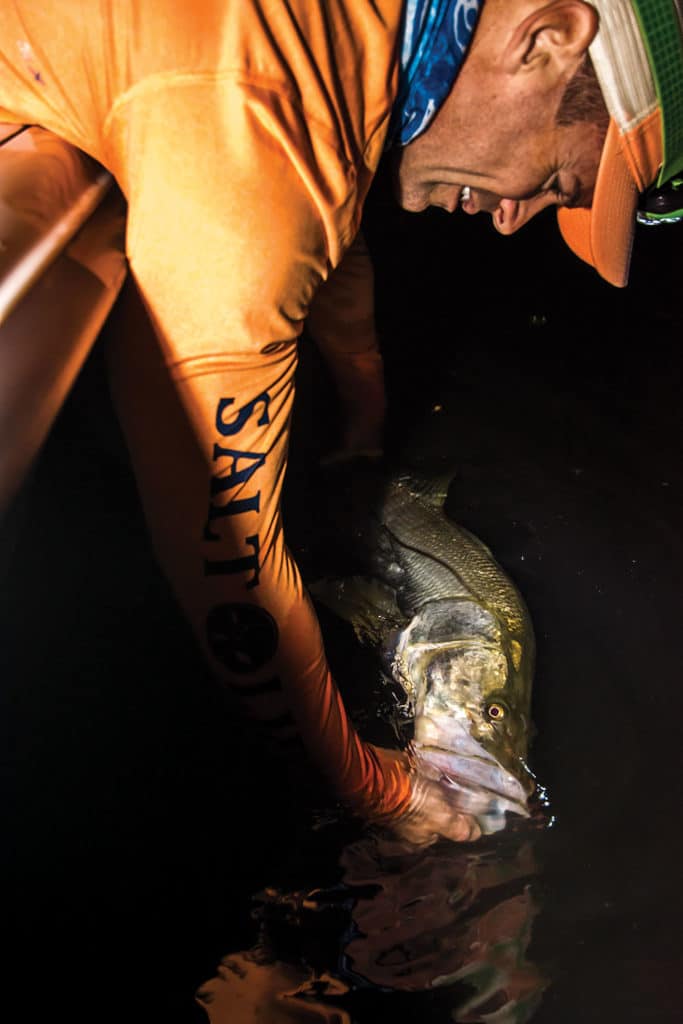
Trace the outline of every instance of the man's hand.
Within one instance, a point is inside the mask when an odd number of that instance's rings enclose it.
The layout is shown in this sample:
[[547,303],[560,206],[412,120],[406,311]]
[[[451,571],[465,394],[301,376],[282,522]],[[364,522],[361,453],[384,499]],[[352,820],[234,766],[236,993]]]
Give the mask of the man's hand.
[[475,819],[471,816],[455,810],[449,798],[448,789],[436,782],[416,775],[412,777],[412,794],[408,811],[390,826],[402,838],[415,845],[424,846],[432,844],[442,837],[458,842],[470,842],[480,838],[481,831]]
[[456,809],[453,796],[446,786],[411,771],[409,759],[404,752],[374,747],[381,761],[387,768],[392,762],[410,774],[411,794],[407,809],[398,817],[387,822],[387,826],[400,838],[415,846],[429,846],[442,837],[457,842],[473,842],[481,836],[481,829],[473,817]]

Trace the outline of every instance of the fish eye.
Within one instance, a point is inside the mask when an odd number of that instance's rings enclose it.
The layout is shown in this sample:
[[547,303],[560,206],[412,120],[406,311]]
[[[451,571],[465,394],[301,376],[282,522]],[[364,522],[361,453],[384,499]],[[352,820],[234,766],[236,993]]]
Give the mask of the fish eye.
[[494,721],[500,721],[506,716],[506,708],[500,703],[495,702],[488,705],[487,712],[489,718]]

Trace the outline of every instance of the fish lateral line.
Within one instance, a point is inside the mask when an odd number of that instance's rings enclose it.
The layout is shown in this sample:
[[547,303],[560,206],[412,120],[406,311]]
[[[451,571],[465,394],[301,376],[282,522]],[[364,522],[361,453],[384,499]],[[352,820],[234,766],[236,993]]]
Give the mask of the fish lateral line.
[[[461,586],[468,592],[469,597],[486,608],[486,610],[491,611],[490,607],[470,588],[469,584],[464,581],[460,575],[448,562],[429,551],[427,551],[413,543],[402,539],[389,527],[383,523],[383,528],[394,542],[404,549],[422,557],[440,566],[445,569],[460,582]],[[452,600],[466,600],[466,598],[456,597]],[[445,516],[446,522],[450,522]],[[429,603],[426,600],[423,604]]]
[[502,589],[500,596],[508,603],[508,607],[499,609],[477,590],[472,589],[471,575],[480,571],[480,564],[467,571],[467,580],[452,564],[433,552],[419,545],[414,539],[401,538],[401,523],[396,524],[396,519],[400,517],[400,512],[395,513],[382,523],[384,529],[396,543],[405,549],[446,569],[477,602],[504,624],[507,630],[514,636],[525,633],[525,622],[529,617],[524,600],[519,589],[494,556],[489,546],[469,530],[458,523],[447,514],[443,505],[439,508],[420,500],[419,496],[414,499],[420,507],[421,512],[433,529],[445,526],[452,534],[464,538],[470,546],[470,553],[477,563],[483,562],[497,570],[498,584]]
[[[401,539],[391,528],[384,524],[384,528],[394,542],[406,550],[426,559],[443,568],[453,576],[467,592],[471,600],[478,604],[491,614],[509,632],[513,635],[523,632],[522,615],[509,616],[502,616],[494,605],[479,593],[471,589],[471,584],[465,581],[459,573],[444,559],[408,541]],[[510,595],[519,603],[520,597],[515,586],[511,583],[512,591]],[[415,613],[422,607],[436,598],[429,598],[416,607]],[[467,597],[455,596],[448,599],[455,601],[465,601]],[[443,514],[443,519],[452,526],[454,524]]]

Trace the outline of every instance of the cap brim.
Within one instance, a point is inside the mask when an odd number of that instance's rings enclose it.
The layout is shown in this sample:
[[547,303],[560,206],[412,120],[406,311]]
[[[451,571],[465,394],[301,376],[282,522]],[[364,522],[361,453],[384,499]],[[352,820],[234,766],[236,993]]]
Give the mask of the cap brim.
[[560,208],[557,215],[560,229],[565,241],[577,256],[594,267],[605,280],[620,288],[627,284],[636,219],[636,208],[640,196],[622,149],[622,139],[615,121],[611,120],[607,131],[597,175],[591,208]]

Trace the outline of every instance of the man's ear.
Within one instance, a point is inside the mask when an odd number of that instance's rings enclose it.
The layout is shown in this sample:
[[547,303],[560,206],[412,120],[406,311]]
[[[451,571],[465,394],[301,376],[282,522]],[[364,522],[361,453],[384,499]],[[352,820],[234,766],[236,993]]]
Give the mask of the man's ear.
[[597,32],[599,25],[599,18],[593,6],[580,0],[551,0],[546,4],[541,3],[519,23],[515,26],[506,46],[503,58],[506,71],[510,74],[540,73],[549,79],[568,76],[580,62]]

